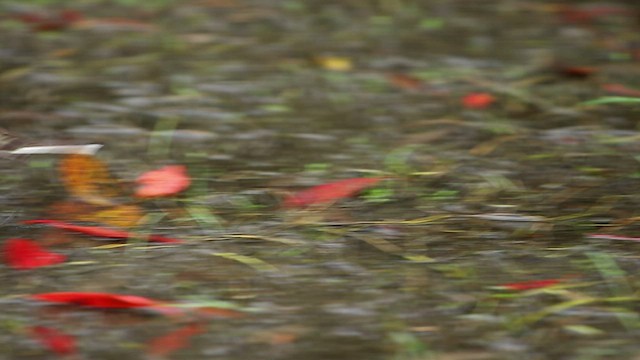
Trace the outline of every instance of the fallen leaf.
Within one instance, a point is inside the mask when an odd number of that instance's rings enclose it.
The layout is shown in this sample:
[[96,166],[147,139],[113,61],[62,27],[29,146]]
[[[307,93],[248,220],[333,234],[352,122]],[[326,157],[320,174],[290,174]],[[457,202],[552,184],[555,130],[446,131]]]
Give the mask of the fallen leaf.
[[59,169],[60,177],[65,187],[70,194],[85,202],[96,205],[108,206],[116,204],[114,198],[122,195],[116,180],[110,176],[109,172],[105,164],[93,156],[76,154],[72,154],[64,157],[59,165]]
[[51,252],[43,248],[37,243],[31,240],[26,239],[14,238],[6,241],[3,248],[5,261],[9,266],[15,269],[26,270],[52,265],[64,262],[67,258],[65,255]]
[[496,98],[492,95],[487,93],[479,92],[477,93],[472,93],[465,95],[462,99],[462,103],[465,108],[472,109],[484,109],[488,107],[496,101]]
[[183,303],[173,303],[156,300],[134,295],[128,295],[98,292],[50,292],[30,295],[29,298],[34,300],[63,305],[71,305],[101,309],[128,309],[141,310],[147,313],[157,314],[167,316],[173,316],[194,315],[197,319],[218,318],[238,318],[245,315],[237,310],[204,305]]
[[560,75],[571,78],[579,79],[583,79],[595,74],[600,70],[596,67],[590,66],[575,66],[555,65],[555,69]]
[[583,6],[561,5],[557,5],[557,11],[564,22],[576,24],[589,24],[601,18],[614,15],[617,16],[626,16],[633,17],[635,13],[633,10],[625,7],[612,5],[593,5]]
[[546,279],[542,280],[536,280],[520,282],[510,283],[505,284],[497,286],[497,288],[516,291],[522,291],[542,288],[552,286],[557,284],[563,281],[562,279]]
[[105,207],[89,204],[79,201],[65,201],[52,204],[46,212],[57,220],[66,221],[75,221],[96,222],[110,226],[125,228],[131,227],[137,225],[143,216],[142,210],[138,205],[132,204],[125,204]]
[[378,177],[372,177],[370,178],[352,178],[333,182],[316,186],[299,192],[289,196],[285,199],[283,205],[286,207],[305,207],[310,205],[331,203],[338,200],[352,196],[365,189],[372,186],[384,178]]
[[189,339],[195,335],[205,332],[205,327],[201,324],[194,323],[185,326],[161,336],[155,338],[148,342],[146,348],[146,353],[155,356],[166,356],[187,346]]
[[348,71],[352,69],[353,65],[352,61],[348,58],[344,57],[328,56],[321,56],[316,58],[316,62],[321,66],[326,69],[336,71]]
[[[43,219],[37,219],[35,220],[27,220],[23,221],[24,224],[31,225],[40,224],[47,225],[61,229],[98,237],[102,237],[118,239],[126,239],[135,237],[135,235],[127,231],[95,226],[77,225],[55,220]],[[152,234],[147,237],[149,242],[168,243],[182,243],[183,241],[178,239],[165,237],[158,235]]]
[[141,186],[135,191],[135,196],[148,198],[153,197],[160,197],[174,195],[187,189],[190,185],[191,181],[186,171],[186,167],[182,165],[172,165],[147,172],[138,177],[135,182]]
[[12,15],[12,17],[29,25],[33,31],[57,31],[64,30],[74,23],[81,20],[83,17],[81,13],[75,10],[65,9],[53,14],[48,14],[37,12],[23,12]]
[[114,226],[127,227],[136,225],[143,216],[142,211],[137,205],[129,204],[119,204],[117,197],[122,195],[118,180],[111,176],[106,165],[94,156],[74,154],[64,157],[59,166],[60,177],[68,192],[78,200],[71,202],[59,204],[60,209],[54,209],[56,217],[63,216],[67,219],[85,221],[94,221]]
[[164,305],[162,302],[139,296],[131,295],[126,295],[97,292],[50,292],[31,295],[29,297],[35,300],[54,303],[100,308],[120,309],[131,308],[145,308],[150,307],[152,308]]
[[56,329],[43,326],[35,326],[29,329],[31,334],[35,338],[49,350],[59,355],[69,355],[77,352],[76,341],[75,337],[64,333]]

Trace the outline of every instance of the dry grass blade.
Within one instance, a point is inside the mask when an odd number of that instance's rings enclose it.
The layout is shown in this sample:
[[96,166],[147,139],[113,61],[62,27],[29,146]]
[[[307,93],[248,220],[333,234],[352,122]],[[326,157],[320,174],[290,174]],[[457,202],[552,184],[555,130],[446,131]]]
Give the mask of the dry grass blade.
[[384,239],[366,236],[351,234],[351,236],[368,244],[383,252],[393,255],[398,256],[404,259],[414,262],[432,262],[436,261],[436,260],[427,256],[421,255],[417,255],[407,254],[404,249],[397,245]]
[[228,252],[212,252],[211,255],[235,261],[241,263],[250,267],[260,272],[275,272],[279,270],[276,267],[264,261],[254,257]]
[[264,241],[281,243],[285,244],[294,245],[307,244],[304,241],[291,239],[275,237],[270,237],[257,235],[245,234],[230,234],[226,237],[238,239],[259,240]]

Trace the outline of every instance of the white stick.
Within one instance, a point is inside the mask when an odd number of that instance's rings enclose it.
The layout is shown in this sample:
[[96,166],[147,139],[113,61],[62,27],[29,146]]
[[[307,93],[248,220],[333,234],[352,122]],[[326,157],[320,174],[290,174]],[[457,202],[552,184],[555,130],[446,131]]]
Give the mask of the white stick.
[[8,153],[16,155],[37,154],[74,154],[91,155],[95,155],[99,149],[104,146],[101,144],[88,144],[84,145],[71,145],[49,146],[35,146],[21,147]]

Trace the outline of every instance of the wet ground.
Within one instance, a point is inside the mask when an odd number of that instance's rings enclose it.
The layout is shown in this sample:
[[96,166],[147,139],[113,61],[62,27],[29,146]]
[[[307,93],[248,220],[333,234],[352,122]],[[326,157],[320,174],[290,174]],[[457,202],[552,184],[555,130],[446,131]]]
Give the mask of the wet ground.
[[[28,272],[1,267],[3,315],[0,324],[0,357],[8,359],[47,359],[52,355],[24,333],[30,325],[52,326],[78,337],[78,359],[144,359],[146,342],[180,326],[181,319],[45,306],[24,300],[26,294],[54,291],[99,291],[140,295],[172,301],[225,301],[248,313],[244,318],[206,321],[206,331],[169,357],[183,359],[631,359],[639,357],[640,244],[634,242],[640,194],[638,104],[628,99],[640,85],[638,11],[633,2],[453,1],[273,1],[211,0],[134,4],[86,0],[67,4],[84,17],[49,30],[21,20],[16,14],[39,12],[56,19],[64,7],[55,3],[31,8],[20,2],[5,4],[0,24],[0,126],[37,143],[105,144],[98,155],[125,184],[147,170],[174,163],[187,164],[194,185],[178,198],[143,202],[147,222],[158,232],[188,241],[182,246],[99,247],[105,243],[83,238],[76,242],[38,226],[20,226],[20,220],[45,217],[65,218],[50,207],[69,197],[59,179],[54,155],[2,160],[2,237],[45,238],[74,261]],[[330,181],[359,176],[386,176],[386,180],[355,198],[311,209],[286,209],[279,205],[287,193]],[[499,285],[545,279],[558,280],[555,286],[524,291],[497,289]],[[488,93],[495,101],[475,108],[461,99],[472,93]],[[625,96],[614,103],[584,104],[607,96]]]

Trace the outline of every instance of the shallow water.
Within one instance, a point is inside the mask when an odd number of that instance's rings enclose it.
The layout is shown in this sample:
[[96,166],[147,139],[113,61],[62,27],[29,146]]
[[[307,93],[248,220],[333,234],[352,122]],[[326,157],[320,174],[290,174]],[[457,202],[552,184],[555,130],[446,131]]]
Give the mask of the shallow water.
[[[163,6],[106,4],[87,0],[76,6],[90,20],[57,32],[37,32],[8,15],[0,21],[4,42],[0,55],[0,125],[37,143],[104,143],[99,155],[129,193],[136,175],[166,164],[185,163],[194,182],[189,191],[176,198],[143,202],[149,229],[188,242],[180,246],[151,246],[138,242],[123,248],[98,248],[106,242],[19,223],[24,219],[66,216],[51,210],[52,205],[70,198],[59,178],[54,155],[3,160],[1,223],[5,236],[40,239],[70,257],[71,262],[28,272],[3,267],[1,350],[7,359],[46,359],[52,355],[25,333],[30,326],[46,324],[78,337],[80,359],[152,358],[145,344],[193,319],[45,306],[25,300],[23,295],[52,291],[98,291],[131,294],[178,302],[226,301],[247,312],[245,318],[205,320],[206,330],[169,357],[184,359],[511,359],[628,359],[638,355],[638,246],[635,242],[589,239],[587,233],[636,236],[636,208],[639,201],[637,103],[585,107],[579,103],[606,95],[603,84],[616,83],[639,88],[637,9],[632,2],[579,3],[584,12],[596,5],[618,9],[588,21],[574,21],[553,2],[490,1],[476,4],[465,1],[191,1]],[[282,209],[279,202],[289,192],[340,179],[381,174],[389,179],[359,197],[308,210]],[[494,289],[496,285],[549,278],[562,280],[557,287],[520,293]],[[498,100],[486,109],[465,109],[460,99],[471,92],[488,92]],[[576,78],[566,67],[597,66],[596,73]],[[420,86],[398,85],[398,73],[420,80]],[[16,2],[6,6],[7,14],[25,10]],[[36,8],[55,14],[55,4]],[[135,24],[103,19],[136,19]]]

